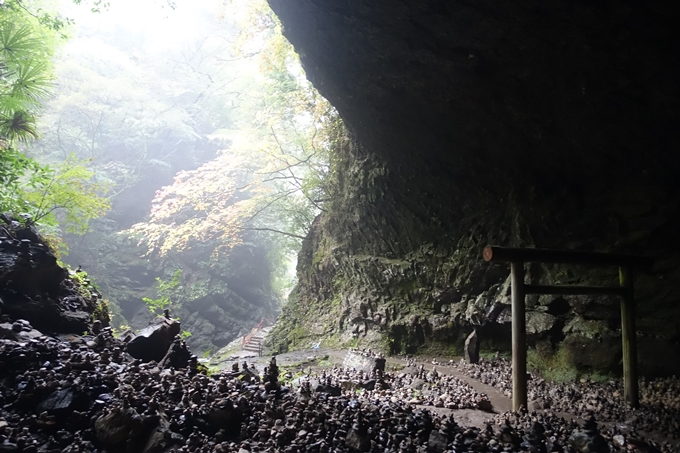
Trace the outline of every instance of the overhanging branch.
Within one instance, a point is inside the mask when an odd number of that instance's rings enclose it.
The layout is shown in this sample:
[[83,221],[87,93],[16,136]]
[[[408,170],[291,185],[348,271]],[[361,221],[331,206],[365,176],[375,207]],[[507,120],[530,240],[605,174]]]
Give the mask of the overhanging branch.
[[306,237],[295,234],[270,228],[262,228],[248,227],[244,227],[243,230],[254,231],[267,231],[272,232],[294,238],[304,240],[305,238]]

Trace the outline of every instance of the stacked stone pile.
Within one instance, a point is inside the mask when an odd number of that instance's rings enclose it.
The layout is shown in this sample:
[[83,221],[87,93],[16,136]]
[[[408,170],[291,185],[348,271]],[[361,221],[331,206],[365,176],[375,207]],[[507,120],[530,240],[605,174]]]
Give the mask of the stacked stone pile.
[[[617,422],[634,430],[653,432],[660,432],[674,440],[680,439],[680,380],[674,377],[640,381],[640,408],[634,410],[624,400],[623,382],[619,379],[611,379],[604,382],[594,382],[587,378],[565,383],[550,382],[532,375],[528,383],[528,397],[537,410],[549,410],[555,412],[564,412],[585,418],[593,414],[601,421]],[[506,360],[501,358],[490,360],[481,359],[480,364],[469,364],[462,361],[455,364],[456,368],[471,377],[499,389],[508,396],[512,396],[512,383],[511,364]]]
[[383,373],[379,370],[375,370],[369,373],[362,370],[340,369],[325,370],[320,375],[311,375],[306,378],[312,390],[330,393],[334,390],[338,395],[343,391],[350,396],[358,390],[366,399],[377,398],[406,402],[410,404],[452,409],[479,409],[488,411],[492,409],[487,396],[474,390],[470,385],[453,376],[441,374],[436,370],[426,371],[423,366],[414,368],[410,367],[397,374],[391,373]]
[[[207,376],[199,372],[195,356],[187,356],[181,341],[176,340],[160,363],[131,358],[122,343],[111,337],[109,329],[104,329],[93,339],[84,340],[73,336],[63,340],[42,336],[26,339],[0,339],[0,452],[52,453],[87,452],[241,452],[413,452],[475,451],[482,452],[526,451],[600,451],[585,448],[601,448],[602,443],[614,451],[626,451],[615,443],[615,438],[591,425],[582,427],[548,414],[505,414],[492,421],[483,429],[458,425],[453,417],[429,412],[417,403],[447,406],[445,394],[459,407],[478,407],[479,395],[459,381],[421,367],[395,374],[334,369],[303,380],[299,388],[293,389],[278,381],[280,371],[273,358],[262,378],[248,365]],[[628,436],[625,441],[627,451],[654,451],[652,445]],[[373,388],[367,385],[359,392],[354,384],[372,382]],[[314,378],[319,382],[314,389],[311,384]]]

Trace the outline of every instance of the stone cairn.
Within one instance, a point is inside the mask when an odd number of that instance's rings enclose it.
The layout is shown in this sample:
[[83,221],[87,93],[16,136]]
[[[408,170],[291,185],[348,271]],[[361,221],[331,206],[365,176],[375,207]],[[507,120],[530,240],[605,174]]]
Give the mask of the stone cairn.
[[[249,452],[324,453],[389,452],[410,453],[456,451],[492,452],[521,451],[555,452],[568,451],[602,451],[603,440],[610,452],[673,450],[647,442],[630,432],[624,439],[608,430],[599,431],[592,422],[581,428],[575,421],[563,420],[550,411],[497,414],[484,428],[460,426],[451,415],[431,412],[430,408],[479,408],[479,399],[485,397],[460,380],[420,366],[396,373],[335,368],[305,377],[296,390],[278,381],[281,370],[273,357],[262,380],[248,363],[208,376],[201,372],[193,354],[187,358],[183,343],[175,338],[162,362],[140,360],[129,355],[124,344],[112,336],[109,328],[102,328],[97,335],[81,338],[74,335],[62,340],[33,332],[34,338],[2,338],[0,347],[0,452],[52,453],[115,452],[195,452],[204,453]],[[22,332],[29,332],[25,322],[8,320]],[[171,358],[172,354],[183,356],[187,361]]]

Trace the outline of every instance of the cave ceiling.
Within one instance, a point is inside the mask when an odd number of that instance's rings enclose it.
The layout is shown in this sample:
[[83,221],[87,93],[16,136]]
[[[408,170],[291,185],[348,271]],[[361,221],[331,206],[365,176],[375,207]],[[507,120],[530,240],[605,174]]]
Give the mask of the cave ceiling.
[[416,162],[466,184],[506,183],[520,179],[550,184],[560,181],[576,184],[599,179],[661,181],[674,185],[675,151],[678,147],[678,82],[680,78],[678,13],[673,2],[474,1],[320,0],[268,0],[284,25],[284,34],[294,44],[308,76],[320,92],[336,107],[349,127],[369,151],[381,154],[397,168],[409,168]]

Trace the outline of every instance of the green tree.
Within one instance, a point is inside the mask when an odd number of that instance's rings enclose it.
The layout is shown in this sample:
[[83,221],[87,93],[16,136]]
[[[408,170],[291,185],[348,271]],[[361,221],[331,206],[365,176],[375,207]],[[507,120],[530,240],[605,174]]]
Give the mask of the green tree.
[[17,0],[10,0],[0,5],[0,211],[22,216],[43,227],[47,233],[56,237],[57,225],[61,219],[68,231],[83,233],[89,220],[102,214],[108,208],[108,202],[99,195],[101,186],[88,183],[93,175],[84,165],[73,158],[69,158],[54,169],[41,164],[17,150],[17,146],[38,137],[36,118],[44,101],[48,98],[52,84],[50,59],[57,44],[57,31],[65,25],[55,16],[45,13],[39,14],[31,12],[28,6]]
[[[242,232],[247,231],[273,233],[286,237],[285,247],[277,246],[278,261],[284,261],[283,255],[298,247],[313,219],[323,208],[325,190],[323,184],[328,168],[329,131],[338,119],[337,114],[305,79],[297,56],[290,45],[281,34],[281,25],[264,2],[251,2],[240,19],[242,31],[228,52],[246,57],[256,55],[261,76],[252,80],[244,95],[247,100],[241,107],[243,114],[234,129],[222,129],[211,134],[229,145],[217,158],[193,171],[179,173],[172,184],[157,192],[149,218],[131,229],[146,241],[150,251],[164,255],[173,250],[182,250],[191,246],[192,241],[215,241],[216,250],[227,250],[242,242]],[[256,37],[261,46],[255,48],[249,43]]]
[[158,297],[154,299],[146,297],[142,298],[152,314],[158,314],[166,309],[170,309],[173,303],[171,299],[175,294],[175,292],[180,284],[181,274],[181,269],[177,269],[170,280],[166,280],[159,278],[157,278],[156,290]]
[[56,45],[56,39],[52,30],[43,26],[19,1],[8,1],[0,6],[0,148],[6,149],[16,145],[17,141],[25,141],[38,136],[35,124],[35,119],[42,103],[49,95],[52,79],[49,60]]
[[19,195],[26,202],[28,213],[34,222],[53,227],[60,225],[67,233],[82,234],[87,230],[89,220],[96,218],[104,214],[110,206],[109,200],[100,195],[106,189],[101,185],[90,181],[95,174],[72,155],[67,160],[57,165],[55,169],[45,166],[27,179],[34,184],[27,190],[22,190]]

